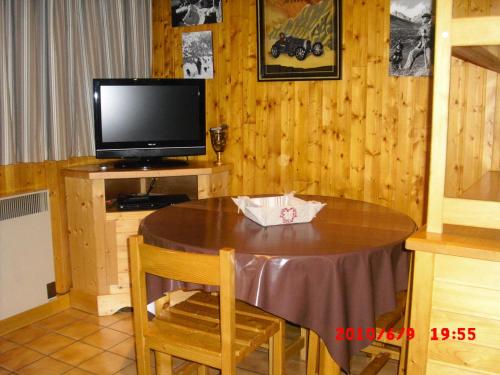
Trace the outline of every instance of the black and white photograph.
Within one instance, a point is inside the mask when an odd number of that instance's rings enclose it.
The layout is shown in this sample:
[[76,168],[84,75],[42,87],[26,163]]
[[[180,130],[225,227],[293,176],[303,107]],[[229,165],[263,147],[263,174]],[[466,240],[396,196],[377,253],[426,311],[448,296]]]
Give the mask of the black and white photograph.
[[174,27],[179,26],[190,26],[215,23],[219,23],[222,22],[222,0],[171,0],[171,4],[172,24]]
[[184,78],[192,78],[213,79],[213,61],[212,38],[212,31],[204,31],[200,32],[182,33],[183,64]]
[[391,0],[390,13],[390,39],[389,72],[390,76],[432,76],[432,61],[434,42],[433,4],[431,0]]

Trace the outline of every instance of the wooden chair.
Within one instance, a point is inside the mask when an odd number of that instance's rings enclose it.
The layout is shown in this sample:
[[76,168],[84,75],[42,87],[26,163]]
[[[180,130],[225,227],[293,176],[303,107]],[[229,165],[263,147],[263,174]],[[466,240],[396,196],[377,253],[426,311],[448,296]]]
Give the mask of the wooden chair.
[[[138,375],[151,374],[150,350],[154,350],[164,363],[171,363],[172,356],[201,364],[198,374],[207,374],[207,366],[220,369],[223,375],[236,374],[236,365],[264,342],[270,341],[270,369],[273,375],[281,375],[283,370],[283,340],[284,324],[283,320],[235,299],[234,249],[221,249],[218,255],[205,255],[172,250],[144,244],[141,236],[131,236],[129,240],[132,283],[132,297],[134,312],[134,326],[136,345]],[[202,292],[194,294],[186,300],[174,306],[163,308],[160,316],[148,321],[145,277],[146,273],[166,278],[207,285],[219,286],[221,292],[216,296]],[[166,373],[171,375],[171,366],[167,366]]]
[[[376,337],[381,337],[381,340],[376,340],[362,351],[372,356],[372,360],[367,365],[360,373],[360,375],[373,375],[378,374],[389,361],[391,359],[399,361],[400,366],[398,373],[401,374],[405,372],[401,367],[404,366],[405,354],[405,342],[403,338],[390,340],[382,333],[387,332],[391,329],[397,335],[400,330],[405,327],[404,323],[408,321],[406,307],[408,303],[408,296],[406,290],[398,293],[396,297],[397,303],[396,308],[392,311],[382,315],[376,319]],[[326,349],[315,332],[309,331],[309,337],[307,367],[307,375],[314,375],[323,371],[319,369],[321,352]]]

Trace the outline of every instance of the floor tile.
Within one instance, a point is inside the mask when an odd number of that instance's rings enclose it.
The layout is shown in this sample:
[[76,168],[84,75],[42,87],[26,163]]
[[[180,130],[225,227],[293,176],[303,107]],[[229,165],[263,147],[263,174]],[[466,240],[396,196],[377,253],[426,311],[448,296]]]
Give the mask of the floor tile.
[[137,368],[135,362],[121,370],[114,374],[115,375],[137,375]]
[[76,366],[85,361],[97,355],[102,352],[102,350],[92,346],[79,342],[77,342],[56,352],[50,355],[54,358],[62,361],[71,365]]
[[33,340],[46,334],[47,332],[45,329],[31,325],[30,326],[24,327],[4,336],[5,339],[9,340],[21,345],[29,342]]
[[121,320],[122,319],[129,318],[133,318],[133,315],[132,308],[124,308],[123,310],[119,311],[113,315],[119,316]]
[[121,320],[126,319],[132,319],[133,317],[131,312],[125,311],[124,312],[120,311],[120,312],[115,313],[112,315],[100,316],[90,315],[84,319],[92,323],[97,324],[101,326],[107,327]]
[[74,368],[68,372],[64,373],[64,375],[95,375],[91,373],[78,368]]
[[257,373],[264,374],[268,374],[268,353],[263,351],[257,351],[259,350],[253,352],[249,355],[240,363],[239,368],[243,369]]
[[124,333],[111,329],[107,328],[103,328],[87,337],[82,340],[84,342],[91,345],[98,347],[102,349],[107,349],[120,343],[124,341],[128,338],[130,338],[130,336]]
[[56,360],[49,357],[45,357],[21,369],[16,371],[17,374],[22,375],[58,375],[62,374],[66,372],[72,368],[72,366],[62,362]]
[[109,351],[134,360],[136,359],[135,346],[135,341],[134,337],[129,337],[124,341],[115,346],[114,346],[107,350]]
[[62,312],[55,315],[37,322],[36,325],[44,328],[48,330],[57,330],[77,321],[77,319]]
[[285,374],[295,374],[297,375],[302,374],[306,374],[306,364],[304,361],[298,360],[289,360],[286,362],[285,369]]
[[57,333],[64,335],[77,340],[81,339],[99,330],[101,327],[97,325],[83,320],[79,320],[69,325],[57,330]]
[[91,315],[87,316],[84,320],[104,327],[107,327],[119,321],[128,317],[126,314],[120,315],[120,313],[117,313],[112,315],[106,316],[99,316]]
[[115,373],[122,369],[127,367],[134,362],[128,358],[122,357],[113,353],[108,352],[104,352],[82,363],[78,367],[91,372],[101,375],[110,375]]
[[[364,353],[359,353],[361,354],[354,355],[351,360],[351,375],[359,375],[362,371],[368,364],[372,359]],[[398,372],[398,362],[394,360],[390,360],[380,371],[378,374],[381,375],[396,375]]]
[[71,344],[75,342],[74,339],[69,338],[65,336],[52,332],[49,333],[34,340],[24,346],[37,351],[46,355],[50,354]]
[[65,309],[64,314],[70,317],[72,317],[76,319],[84,319],[90,316],[92,316],[92,314],[74,308],[70,308],[66,310]]
[[42,358],[43,355],[30,349],[22,347],[18,347],[0,354],[0,366],[10,371],[14,371],[23,367]]
[[0,354],[12,349],[13,349],[19,346],[19,345],[10,341],[4,339],[0,337]]
[[[64,375],[137,375],[135,360],[135,345],[131,312],[120,312],[111,316],[97,317],[75,309],[69,309],[58,314],[8,335],[19,342],[25,342],[24,347],[3,337],[0,337],[0,375],[13,375],[14,369],[17,375],[58,375],[64,373]],[[237,371],[237,375],[267,375],[268,371],[267,352],[257,351],[241,364]],[[295,358],[286,361],[286,375],[304,375],[306,364]],[[361,353],[352,358],[352,375],[358,375],[370,359]],[[397,375],[398,362],[390,361],[379,375]],[[221,374],[218,370],[211,369],[208,374],[213,375]],[[39,353],[51,355],[46,358]],[[72,366],[81,366],[73,369]]]
[[132,317],[128,317],[128,318],[123,319],[109,326],[109,328],[125,333],[132,335],[134,334],[133,327],[133,321]]
[[[197,372],[198,367],[196,363],[192,363],[188,361],[182,360],[175,357],[173,357],[172,367],[174,371],[172,372],[177,373],[185,374],[183,373],[192,374],[190,373],[196,374]],[[151,365],[155,365],[154,360]]]

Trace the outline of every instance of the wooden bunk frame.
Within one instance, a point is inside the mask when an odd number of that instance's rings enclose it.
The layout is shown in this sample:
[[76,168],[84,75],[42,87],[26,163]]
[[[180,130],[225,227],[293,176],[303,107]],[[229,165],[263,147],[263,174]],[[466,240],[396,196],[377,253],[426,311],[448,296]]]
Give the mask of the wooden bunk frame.
[[[500,366],[500,173],[496,154],[500,151],[499,109],[500,59],[500,44],[500,16],[489,16],[452,18],[453,0],[436,0],[436,39],[429,191],[427,226],[408,239],[406,245],[408,249],[415,251],[409,324],[415,331],[415,338],[408,343],[407,374],[476,374],[495,373]],[[450,149],[449,129],[453,128],[457,135],[462,129],[453,122],[458,118],[456,113],[450,110],[450,106],[460,106],[459,99],[449,93],[459,85],[451,78],[453,73],[467,72],[470,67],[462,70],[455,64],[467,64],[457,60],[452,64],[453,57],[483,67],[483,83],[486,92],[494,93],[487,109],[483,99],[483,124],[474,123],[478,118],[468,114],[462,120],[469,126],[486,126],[480,141],[475,140],[483,149],[475,157],[479,162],[470,162],[471,155],[467,150],[469,139],[462,135],[460,152],[469,159],[462,165],[449,160]],[[457,338],[458,327],[473,329],[477,336],[465,340]],[[462,185],[458,188],[450,184],[450,175],[463,173],[467,173],[467,183],[455,178]],[[500,10],[500,0],[493,0],[487,4],[491,9]],[[450,332],[450,338],[435,337],[444,327]],[[473,99],[476,92],[464,90],[461,95],[469,96]],[[473,171],[461,171],[461,167],[481,166]]]

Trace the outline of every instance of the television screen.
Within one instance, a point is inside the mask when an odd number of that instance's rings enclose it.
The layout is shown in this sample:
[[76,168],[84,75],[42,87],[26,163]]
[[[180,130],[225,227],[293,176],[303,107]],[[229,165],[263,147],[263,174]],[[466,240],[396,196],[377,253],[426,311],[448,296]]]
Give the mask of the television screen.
[[159,161],[162,157],[200,155],[206,153],[205,136],[205,80],[161,79],[94,79],[94,106],[96,158],[140,158],[142,162]]

